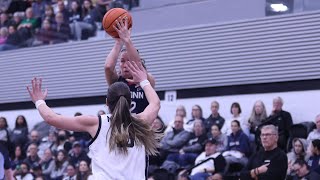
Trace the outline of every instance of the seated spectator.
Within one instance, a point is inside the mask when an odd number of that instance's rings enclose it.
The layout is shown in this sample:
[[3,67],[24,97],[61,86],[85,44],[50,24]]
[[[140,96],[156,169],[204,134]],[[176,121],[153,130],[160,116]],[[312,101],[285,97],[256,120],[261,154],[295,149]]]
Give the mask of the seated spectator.
[[160,144],[160,155],[162,160],[165,160],[168,154],[173,153],[177,153],[186,143],[189,139],[190,135],[190,133],[184,130],[183,125],[183,117],[181,116],[176,115],[174,125],[173,131],[167,133],[161,141]]
[[43,158],[41,159],[39,163],[40,163],[42,169],[42,173],[43,175],[46,179],[50,179],[50,175],[54,165],[54,161],[51,149],[49,148],[45,150]]
[[185,124],[184,127],[185,130],[189,132],[192,132],[195,120],[199,120],[204,121],[205,119],[203,117],[202,108],[198,105],[194,105],[192,108],[192,114],[191,112],[192,119],[188,120]]
[[267,114],[266,109],[264,103],[260,100],[259,100],[254,103],[254,104],[250,117],[248,121],[250,134],[249,138],[251,142],[255,142],[257,144],[255,145],[260,145],[260,142],[259,137],[256,137],[258,130],[258,126],[259,128],[262,123],[262,122],[266,121],[267,117]]
[[8,148],[8,151],[11,150],[11,146],[10,135],[11,131],[8,126],[7,121],[5,117],[0,117],[0,143],[1,143]]
[[233,102],[231,106],[230,111],[232,115],[233,116],[229,119],[227,119],[223,126],[221,130],[221,132],[227,135],[230,135],[232,132],[231,127],[231,123],[233,120],[237,120],[239,121],[243,132],[248,136],[249,136],[249,126],[247,122],[241,115],[242,110],[241,109],[240,104],[236,102]]
[[19,48],[22,41],[20,34],[16,31],[16,27],[12,25],[10,25],[8,31],[9,33],[6,40],[4,44],[0,45],[0,51],[10,50]]
[[27,157],[24,161],[24,162],[28,163],[29,167],[32,168],[39,165],[40,163],[40,158],[37,153],[38,151],[38,147],[36,143],[32,143],[28,146],[27,151]]
[[15,27],[18,27],[19,26],[21,22],[24,17],[24,12],[16,12],[13,14],[13,18],[9,26],[11,25]]
[[[205,179],[215,173],[215,169],[220,165],[216,163],[212,160],[210,160],[192,169],[190,179],[192,180]],[[216,151],[217,144],[216,140],[212,139],[208,139],[206,143],[205,144],[205,151],[203,152],[196,158],[195,163],[196,164],[198,164],[209,158],[216,158],[222,154]]]
[[266,122],[262,124],[272,124],[278,127],[279,135],[278,143],[279,147],[280,148],[286,152],[287,151],[286,146],[287,148],[287,142],[289,138],[289,131],[291,127],[293,124],[291,115],[289,112],[285,111],[282,109],[283,105],[283,101],[281,97],[277,97],[273,99],[273,109],[271,115],[268,117]]
[[40,140],[39,134],[37,130],[32,130],[30,133],[28,141],[26,145],[26,148],[24,149],[28,149],[27,148],[30,144],[34,143],[38,146],[39,146],[41,141]]
[[207,180],[223,180],[223,174],[219,173],[215,173],[214,175],[208,177]]
[[185,168],[191,166],[194,162],[197,157],[203,150],[203,146],[204,142],[207,138],[203,122],[200,120],[196,120],[194,123],[193,133],[191,135],[188,142],[180,149],[178,153],[172,153],[168,155],[167,160],[168,161],[172,161],[176,163],[180,166]]
[[23,42],[27,42],[29,39],[33,37],[33,33],[34,33],[36,28],[39,27],[40,24],[38,22],[36,18],[35,19],[33,13],[32,8],[28,8],[25,13],[26,13],[26,17],[21,22],[18,26],[17,31],[19,32],[20,36],[21,37]]
[[0,45],[5,44],[6,41],[9,34],[8,32],[8,28],[6,27],[2,27],[0,30]]
[[63,18],[63,21],[68,23],[69,22],[69,18],[70,14],[68,8],[65,6],[64,1],[60,0],[58,0],[56,4],[53,4],[54,12],[56,14],[61,13]]
[[228,136],[224,134],[222,134],[220,130],[218,125],[217,124],[213,124],[215,125],[212,125],[211,130],[211,136],[210,134],[209,138],[214,138],[217,142],[217,152],[221,152],[225,151],[228,145]]
[[22,162],[19,169],[16,171],[15,171],[14,175],[16,179],[17,180],[33,180],[34,178],[34,177],[30,171],[30,167],[28,163],[24,162]]
[[45,12],[45,5],[47,4],[45,0],[36,0],[34,1],[33,1],[31,5],[34,16],[34,18],[41,18],[41,17]]
[[50,175],[50,179],[53,180],[57,180],[62,179],[63,176],[66,171],[67,165],[68,167],[68,162],[67,157],[64,150],[59,150],[56,157],[54,161],[54,166],[52,168]]
[[160,117],[158,115],[157,118],[153,121],[152,126],[151,126],[154,131],[158,133],[164,133],[165,129],[166,128],[164,123]]
[[11,169],[14,170],[18,170],[20,167],[21,163],[25,160],[26,156],[25,150],[24,152],[23,149],[20,145],[16,145],[14,149],[14,153],[11,157]]
[[[184,106],[183,105],[179,105],[176,109],[176,114],[174,115],[178,115],[183,117],[184,124],[183,126],[184,128],[187,127],[186,122],[187,122],[186,115],[186,110]],[[174,124],[174,118],[173,120],[169,122],[165,131],[165,135],[166,134],[171,131],[173,130]]]
[[320,175],[312,170],[311,172],[306,162],[302,159],[298,159],[294,162],[293,167],[293,169],[296,175],[293,178],[293,180],[318,180],[320,179]]
[[[82,12],[82,19],[84,23],[88,23],[86,24],[88,25],[82,26],[82,34],[81,38],[82,40],[95,35],[96,34],[97,26],[94,20],[94,7],[91,0],[85,0],[83,1]],[[84,37],[84,34],[86,34],[88,35]],[[88,33],[83,33],[86,32]]]
[[77,180],[76,171],[77,173],[75,166],[71,164],[70,163],[67,167],[67,174],[65,174],[62,180]]
[[31,172],[34,177],[42,177],[43,176],[42,169],[40,165],[33,167],[30,172]]
[[80,162],[79,166],[78,170],[79,168],[77,175],[76,174],[77,178],[77,179],[90,180],[92,180],[93,179],[92,174],[92,172],[88,164],[89,163],[84,160],[83,160],[81,161]]
[[292,174],[290,173],[293,172],[293,163],[298,159],[304,159],[302,160],[307,161],[309,159],[309,155],[307,153],[307,141],[305,139],[299,138],[294,138],[292,142],[292,147],[293,147],[291,151],[287,154],[288,162],[288,174]]
[[311,170],[315,170],[316,172],[320,174],[320,140],[318,139],[316,139],[311,142],[311,155],[307,163]]
[[0,14],[0,28],[4,27],[8,27],[10,23],[10,21],[8,15],[8,14],[3,12],[3,13]]
[[277,147],[278,137],[278,132],[277,128],[273,125],[266,125],[261,128],[261,135],[260,135],[263,148],[256,152],[251,156],[249,161],[245,168],[241,173],[240,180],[252,180],[256,179],[263,180],[282,180],[286,179],[287,170],[288,164],[287,156],[281,149]]
[[218,111],[219,111],[219,103],[217,101],[213,101],[211,104],[211,114],[205,121],[206,133],[207,131],[209,137],[211,134],[211,129],[212,125],[218,125],[218,126],[220,130],[223,126],[225,122],[225,119],[222,117],[220,115]]
[[72,146],[72,148],[69,154],[69,160],[70,164],[72,164],[76,166],[74,167],[78,167],[80,162],[80,161],[84,160],[90,164],[91,160],[88,156],[86,152],[84,151],[83,150],[80,143],[81,142],[75,141]]
[[36,32],[34,42],[33,40],[32,46],[46,45],[53,44],[55,39],[56,32],[53,30],[49,21],[50,20],[44,20],[42,23],[42,27]]
[[243,132],[241,128],[240,123],[238,120],[233,120],[231,124],[232,133],[228,136],[228,144],[226,150],[223,154],[225,158],[228,165],[236,163],[238,163],[244,166],[247,164],[248,158],[246,157],[249,157],[251,152],[249,139],[247,135]]
[[311,145],[311,142],[316,139],[320,139],[320,114],[318,115],[317,115],[315,119],[316,129],[315,129],[311,132],[309,134],[307,138],[308,144]]
[[42,14],[42,21],[47,20],[51,23],[49,24],[53,24],[55,21],[55,14],[52,6],[47,4],[46,6],[45,4],[45,12],[46,13]]
[[52,24],[52,28],[56,33],[55,32],[55,37],[54,44],[59,43],[68,42],[71,33],[69,32],[71,31],[70,28],[69,24],[65,21],[64,22],[64,17],[62,13],[58,12],[55,17],[55,22],[56,23]]
[[28,127],[27,122],[24,116],[20,115],[16,118],[15,127],[12,132],[11,139],[12,143],[17,144],[23,145],[22,146],[23,148],[28,139]]

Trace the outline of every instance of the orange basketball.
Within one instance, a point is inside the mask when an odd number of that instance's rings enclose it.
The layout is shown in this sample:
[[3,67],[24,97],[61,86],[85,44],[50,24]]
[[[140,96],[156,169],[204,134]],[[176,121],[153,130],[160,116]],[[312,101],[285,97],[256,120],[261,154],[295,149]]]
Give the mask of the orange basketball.
[[128,29],[132,27],[132,18],[128,11],[124,10],[126,9],[118,8],[113,8],[109,10],[104,16],[102,23],[104,29],[110,36],[115,38],[119,38],[119,36],[117,32],[113,27],[113,25],[116,26],[116,20],[123,19],[127,16],[128,18]]

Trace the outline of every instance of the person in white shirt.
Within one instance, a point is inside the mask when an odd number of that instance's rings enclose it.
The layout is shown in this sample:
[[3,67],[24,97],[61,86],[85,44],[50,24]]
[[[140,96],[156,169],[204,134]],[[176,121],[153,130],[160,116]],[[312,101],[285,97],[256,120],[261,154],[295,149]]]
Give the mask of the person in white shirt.
[[131,96],[129,86],[122,82],[116,82],[108,87],[107,100],[107,104],[111,114],[100,116],[90,116],[86,115],[71,117],[55,114],[51,108],[46,105],[45,101],[47,94],[47,90],[42,90],[42,78],[33,78],[32,83],[32,89],[28,86],[27,88],[31,98],[43,119],[49,124],[56,127],[72,131],[83,132],[88,132],[93,138],[90,144],[90,150],[89,154],[92,159],[92,170],[94,179],[113,179],[124,180],[128,179],[135,180],[139,180],[146,179],[146,155],[156,155],[158,143],[157,145],[156,135],[151,129],[151,124],[157,116],[160,108],[160,101],[158,95],[152,87],[147,79],[147,74],[141,63],[140,64],[130,60],[127,64],[129,70],[133,77],[132,82],[140,85],[144,92],[149,103],[143,112],[136,114],[131,114],[130,111]]
[[309,134],[307,138],[307,141],[309,145],[313,140],[318,139],[320,139],[320,114],[318,115],[317,115],[315,119],[316,129],[315,129],[311,132]]

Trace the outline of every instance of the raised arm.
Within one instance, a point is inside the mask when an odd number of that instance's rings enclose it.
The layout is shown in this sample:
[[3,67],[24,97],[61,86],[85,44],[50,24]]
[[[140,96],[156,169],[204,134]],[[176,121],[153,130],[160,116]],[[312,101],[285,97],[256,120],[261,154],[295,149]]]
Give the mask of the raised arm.
[[44,100],[46,99],[47,94],[47,90],[43,91],[42,88],[42,79],[34,78],[33,78],[31,82],[32,84],[32,89],[28,86],[27,85],[27,89],[32,100],[35,104],[39,112],[42,117],[47,123],[60,129],[62,129],[80,132],[86,132],[90,133],[91,136],[94,137],[97,131],[99,123],[99,121],[98,117],[94,116],[83,116],[69,117],[56,114],[51,108],[47,106]]
[[156,118],[159,112],[160,108],[160,100],[157,94],[147,79],[147,74],[145,69],[140,62],[137,64],[133,61],[129,61],[128,63],[128,67],[131,74],[132,74],[133,78],[132,80],[128,80],[126,81],[139,82],[142,89],[143,89],[149,104],[145,109],[144,111],[138,114],[137,115],[138,118],[143,120],[147,122],[147,123],[151,125],[152,123]]
[[118,39],[115,39],[115,43],[114,46],[106,58],[105,63],[104,69],[105,71],[105,77],[108,85],[110,85],[117,81],[118,77],[118,75],[115,68],[117,61],[119,55],[122,47],[122,40]]

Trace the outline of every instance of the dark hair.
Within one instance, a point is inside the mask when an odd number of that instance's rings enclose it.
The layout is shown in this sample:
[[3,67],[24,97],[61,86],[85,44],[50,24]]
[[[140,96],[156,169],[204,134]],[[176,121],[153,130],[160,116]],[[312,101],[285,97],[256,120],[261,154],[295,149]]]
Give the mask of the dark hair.
[[309,167],[307,163],[304,159],[299,158],[293,163],[295,164],[299,164],[297,165],[304,166],[304,164],[307,168],[308,170],[309,168]]
[[13,153],[12,151],[12,159],[13,161],[16,157],[15,152],[18,147],[20,148],[21,154],[19,158],[18,156],[18,160],[24,160],[26,158],[26,154],[25,150],[24,150],[22,145],[18,144],[16,146],[15,144],[14,151]]
[[127,148],[129,139],[135,145],[140,146],[144,145],[146,150],[147,154],[155,155],[157,152],[156,148],[157,146],[156,136],[154,132],[148,124],[142,120],[136,118],[132,116],[130,111],[131,97],[130,90],[127,84],[120,82],[114,82],[108,89],[107,97],[107,102],[111,115],[112,113],[110,127],[107,134],[108,135],[110,131],[110,139],[108,139],[110,151],[119,150],[120,154],[127,154],[128,152]]
[[234,104],[233,102],[230,109],[231,115],[232,113],[232,108],[235,107],[239,109],[239,113],[240,115],[242,111],[241,110],[240,104],[238,102],[234,102]]
[[318,139],[316,139],[312,141],[312,143],[313,147],[317,148],[320,152],[320,140]]
[[158,119],[160,122],[162,126],[160,126],[162,127],[155,132],[159,133],[163,133],[164,132],[166,128],[165,124],[160,116],[157,116],[156,119]]
[[[15,123],[15,128],[24,127],[28,127],[26,119],[23,115],[19,115],[19,116],[17,116]],[[21,125],[18,124],[18,120],[20,116],[21,117],[23,120],[23,124]]]
[[[210,129],[211,129],[214,125],[215,126],[220,130],[218,131],[221,131],[221,127],[220,129],[219,125],[215,124],[213,124]],[[210,131],[211,131],[212,130],[210,130]]]
[[22,162],[21,161],[20,166],[23,165],[23,164],[27,166],[27,170],[30,171],[30,165],[26,162]]
[[[94,10],[94,8],[93,4],[91,0],[84,0],[82,4],[82,8],[81,6],[82,12],[82,16],[84,17],[89,14],[90,14],[90,12],[93,8]],[[91,3],[89,4],[91,4],[89,8],[91,10],[86,9],[84,5],[84,1],[87,1]]]
[[79,112],[77,112],[73,115],[76,116],[81,116],[83,114]]
[[[79,168],[77,173],[76,177],[76,180],[84,180],[88,179],[89,176],[92,175],[92,170],[91,172],[90,163],[89,165],[88,161],[84,160],[80,160],[79,165],[81,162],[85,162],[87,165],[88,169],[89,170],[83,173],[84,172],[80,172]],[[80,165],[79,166],[80,168]]]
[[8,128],[8,124],[6,118],[4,117],[0,117],[0,119],[4,120],[5,124],[5,126],[3,127]]
[[233,124],[231,123],[235,123],[240,127],[241,127],[240,124],[241,123],[237,120],[234,120],[230,123]]
[[[55,164],[55,170],[57,170],[61,168],[62,168],[64,162],[67,161],[67,156],[65,151],[63,150],[59,150],[56,155]],[[65,158],[61,161],[58,160],[58,155],[59,153],[63,153],[64,157]]]

